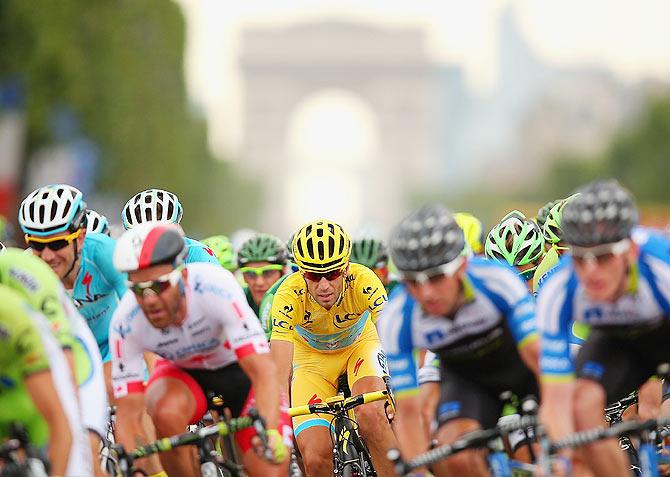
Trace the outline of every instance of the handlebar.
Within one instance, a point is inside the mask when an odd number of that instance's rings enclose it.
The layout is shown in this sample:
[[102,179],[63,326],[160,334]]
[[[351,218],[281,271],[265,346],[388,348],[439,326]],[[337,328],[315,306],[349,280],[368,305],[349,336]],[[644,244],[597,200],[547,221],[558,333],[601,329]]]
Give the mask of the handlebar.
[[383,390],[360,394],[345,399],[340,395],[329,398],[324,402],[308,404],[289,408],[288,413],[290,417],[294,417],[304,415],[318,413],[334,413],[351,409],[360,405],[376,401],[385,400],[390,399],[390,393],[387,389]]

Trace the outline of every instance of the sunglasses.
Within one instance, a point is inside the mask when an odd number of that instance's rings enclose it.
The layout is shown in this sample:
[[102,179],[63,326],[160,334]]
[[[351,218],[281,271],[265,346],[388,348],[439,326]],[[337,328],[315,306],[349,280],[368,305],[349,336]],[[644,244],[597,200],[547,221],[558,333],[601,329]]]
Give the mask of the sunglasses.
[[181,266],[168,273],[154,280],[141,282],[136,282],[128,281],[127,285],[134,294],[139,297],[143,297],[149,289],[153,294],[158,295],[164,292],[168,289],[177,284],[181,276]]
[[574,261],[580,264],[586,261],[594,261],[599,264],[604,263],[610,260],[615,256],[621,255],[629,249],[630,245],[630,239],[624,239],[618,242],[590,247],[571,246],[570,252]]
[[328,281],[333,281],[339,278],[344,274],[345,268],[339,269],[324,273],[320,273],[308,271],[304,271],[303,274],[306,279],[313,282],[319,282],[323,277]]
[[272,264],[259,267],[241,267],[240,270],[244,278],[250,280],[255,280],[261,277],[261,276],[266,279],[272,278],[276,273],[277,271],[281,272],[284,266],[280,264]]
[[530,280],[533,276],[537,268],[537,266],[535,266],[522,272],[519,272],[519,276],[525,281],[526,281]]
[[461,255],[452,261],[437,267],[417,272],[407,271],[401,273],[401,279],[410,285],[422,284],[428,282],[435,282],[445,277],[453,276],[454,274],[463,263],[465,261],[465,257]]
[[68,246],[71,242],[79,237],[83,229],[78,229],[77,231],[69,235],[63,237],[51,238],[46,239],[42,238],[29,236],[27,233],[25,236],[25,241],[28,246],[35,251],[40,252],[47,248],[53,251],[58,251]]

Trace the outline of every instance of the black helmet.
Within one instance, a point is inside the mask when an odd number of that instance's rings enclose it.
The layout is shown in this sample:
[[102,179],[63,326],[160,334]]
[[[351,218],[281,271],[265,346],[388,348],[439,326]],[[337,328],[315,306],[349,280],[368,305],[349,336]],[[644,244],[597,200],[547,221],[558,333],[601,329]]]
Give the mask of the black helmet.
[[639,215],[631,194],[614,179],[594,181],[577,190],[581,193],[566,204],[562,212],[562,224],[563,240],[570,245],[579,246],[592,246],[617,242],[630,236],[632,228],[638,223]]
[[391,258],[399,271],[418,272],[433,268],[451,262],[457,258],[464,252],[465,246],[464,233],[457,223],[452,212],[440,204],[423,207],[413,212],[402,220],[393,230],[390,242]]

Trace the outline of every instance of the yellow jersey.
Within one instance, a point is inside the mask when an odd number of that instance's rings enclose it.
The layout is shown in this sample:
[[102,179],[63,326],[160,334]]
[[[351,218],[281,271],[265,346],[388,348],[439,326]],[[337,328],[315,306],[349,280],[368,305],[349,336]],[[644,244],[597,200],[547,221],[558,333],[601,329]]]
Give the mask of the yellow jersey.
[[358,338],[372,333],[376,336],[375,322],[384,305],[387,301],[386,291],[381,281],[373,271],[363,265],[350,263],[341,295],[333,306],[328,310],[319,305],[308,292],[305,280],[300,272],[296,272],[285,279],[275,294],[271,309],[272,329],[271,341],[288,341],[298,344],[303,343],[318,351],[338,351],[356,342]]

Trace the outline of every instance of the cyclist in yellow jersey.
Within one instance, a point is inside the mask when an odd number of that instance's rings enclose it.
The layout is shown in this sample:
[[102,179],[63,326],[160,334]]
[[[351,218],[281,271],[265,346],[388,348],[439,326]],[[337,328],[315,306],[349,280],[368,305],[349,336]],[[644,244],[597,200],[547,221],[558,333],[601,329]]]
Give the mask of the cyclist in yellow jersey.
[[[286,278],[277,291],[272,305],[271,316],[272,320],[271,351],[279,372],[280,384],[287,389],[290,379],[292,405],[320,402],[336,394],[338,377],[346,372],[352,395],[385,389],[383,377],[388,375],[386,361],[374,323],[387,300],[384,286],[374,272],[360,264],[349,263],[351,248],[350,238],[340,225],[327,220],[319,220],[307,224],[296,233],[293,242],[293,256],[300,270]],[[294,433],[304,461],[307,476],[331,476],[333,472],[329,416],[316,414],[293,419]],[[383,402],[365,404],[355,409],[360,431],[370,451],[378,475],[393,475],[393,468],[385,456],[388,449],[396,445],[394,436],[385,416]]]

